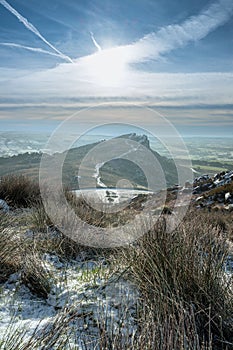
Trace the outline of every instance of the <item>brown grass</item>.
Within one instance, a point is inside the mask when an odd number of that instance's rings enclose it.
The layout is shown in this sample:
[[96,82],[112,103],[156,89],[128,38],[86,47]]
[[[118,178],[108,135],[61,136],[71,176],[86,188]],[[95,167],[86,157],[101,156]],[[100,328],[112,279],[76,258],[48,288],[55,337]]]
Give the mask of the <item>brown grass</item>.
[[120,225],[125,225],[128,221],[133,219],[135,215],[137,209],[134,208],[134,206],[128,206],[123,210],[118,211],[120,212],[111,213],[107,213],[104,209],[104,204],[102,210],[97,210],[93,208],[82,198],[77,198],[72,192],[67,191],[65,192],[67,200],[76,213],[83,221],[89,223],[87,224],[93,225],[99,227],[116,227]]
[[52,277],[46,270],[33,242],[24,237],[12,227],[5,227],[0,225],[0,283],[7,281],[11,274],[19,272],[21,282],[27,286],[35,295],[46,298],[50,290],[50,281]]
[[17,207],[30,207],[34,205],[40,198],[40,191],[38,183],[34,182],[27,177],[22,175],[8,175],[0,178],[0,198],[6,201],[10,206]]
[[[163,215],[153,229],[128,248],[116,250],[112,265],[125,272],[125,278],[130,278],[140,290],[140,299],[136,301],[139,306],[135,318],[139,327],[133,336],[128,335],[122,324],[117,335],[104,324],[99,324],[100,337],[97,343],[84,341],[83,349],[121,350],[229,350],[233,349],[233,325],[232,321],[233,309],[233,278],[225,275],[224,268],[229,251],[230,241],[233,237],[233,219],[229,213],[217,213],[191,208],[180,226],[172,232],[168,232],[166,225],[166,215]],[[38,197],[38,190],[31,187],[32,183],[22,177],[13,184],[9,178],[0,183],[0,197],[15,207],[34,205],[29,224],[35,235],[29,239],[18,233],[15,228],[18,224],[8,215],[0,215],[0,282],[5,282],[13,272],[21,272],[21,282],[28,286],[32,292],[45,299],[50,291],[52,277],[44,267],[41,256],[44,252],[54,253],[67,259],[75,257],[84,249],[90,256],[99,253],[91,248],[81,246],[59,232],[47,216]],[[0,349],[66,349],[70,332],[70,324],[75,316],[75,310],[71,311],[64,309],[49,328],[45,328],[39,337],[36,332],[30,340],[23,344],[22,336],[16,333],[15,336],[9,335],[8,343],[0,344]],[[117,225],[123,225],[135,215],[135,208],[128,208],[116,215],[95,211],[81,199],[76,198],[68,192],[67,198],[79,216],[90,224],[105,227]],[[109,253],[103,250],[102,255]],[[5,197],[1,196],[5,192]]]
[[[233,344],[233,326],[230,322],[233,312],[232,287],[232,280],[227,283],[224,274],[224,264],[228,253],[226,241],[224,234],[219,228],[214,228],[207,222],[195,217],[189,218],[177,229],[173,233],[166,232],[166,221],[162,218],[155,228],[141,239],[136,246],[122,252],[126,262],[129,266],[133,280],[137,283],[153,317],[149,321],[153,323],[155,338],[154,349],[199,349],[203,347],[207,349],[230,349]],[[227,343],[231,344],[226,348]]]

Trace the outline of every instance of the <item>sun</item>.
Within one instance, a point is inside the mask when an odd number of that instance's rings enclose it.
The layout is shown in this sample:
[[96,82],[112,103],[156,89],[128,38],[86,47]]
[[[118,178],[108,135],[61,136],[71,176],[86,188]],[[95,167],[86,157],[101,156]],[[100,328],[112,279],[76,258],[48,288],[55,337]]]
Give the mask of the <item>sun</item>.
[[103,86],[111,86],[116,87],[123,86],[126,80],[127,74],[127,69],[128,67],[126,58],[122,51],[117,48],[112,48],[108,49],[102,50],[88,57],[89,59],[86,61],[87,65],[86,67],[89,78],[96,84]]

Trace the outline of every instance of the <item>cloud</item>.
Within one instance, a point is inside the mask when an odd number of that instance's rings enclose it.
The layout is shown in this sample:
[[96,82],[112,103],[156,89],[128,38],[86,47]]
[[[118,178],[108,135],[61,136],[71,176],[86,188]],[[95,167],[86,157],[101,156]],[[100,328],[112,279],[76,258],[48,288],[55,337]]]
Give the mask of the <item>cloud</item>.
[[[155,73],[147,72],[130,67],[130,63],[141,62],[150,59],[157,59],[162,55],[168,53],[172,50],[186,45],[190,42],[200,40],[221,25],[227,22],[233,13],[233,0],[221,0],[212,4],[197,15],[189,18],[180,24],[175,24],[164,27],[155,33],[151,33],[134,43],[127,45],[100,51],[94,54],[74,60],[74,64],[63,63],[51,69],[35,72],[33,74],[11,80],[1,93],[3,99],[7,100],[6,110],[10,108],[11,103],[18,106],[28,113],[29,118],[35,117],[32,111],[33,105],[38,113],[45,115],[46,108],[55,118],[61,118],[65,116],[64,107],[70,113],[69,109],[74,109],[85,105],[89,106],[102,101],[131,101],[152,104],[156,107],[167,108],[174,116],[174,107],[186,108],[186,112],[189,105],[197,106],[201,104],[208,105],[210,110],[217,100],[219,105],[232,104],[233,78],[233,73],[195,73],[181,74]],[[97,79],[103,74],[108,78],[114,73],[113,78],[119,78],[114,76],[120,64],[124,70],[124,77],[118,86],[110,81],[106,84]],[[185,113],[181,114],[181,110],[177,110],[177,119],[184,120]],[[201,116],[206,120],[204,115],[206,111],[202,108]],[[17,99],[16,104],[12,103],[12,99]],[[39,53],[41,49],[34,48]],[[26,46],[26,49],[35,50]],[[20,106],[20,102],[26,104]],[[42,109],[41,103],[45,104]],[[109,67],[108,63],[113,65]]]
[[2,99],[6,99],[10,102],[11,98],[17,98],[17,104],[21,101],[32,103],[39,101],[50,102],[57,98],[56,103],[61,101],[64,106],[69,104],[71,100],[85,102],[88,98],[90,103],[97,103],[102,99],[113,100],[117,100],[137,101],[161,104],[169,102],[172,106],[176,105],[201,104],[211,104],[215,103],[226,104],[232,103],[233,79],[233,73],[190,73],[186,74],[180,73],[159,73],[133,72],[128,73],[127,85],[113,88],[106,86],[101,86],[97,83],[85,81],[87,73],[76,64],[72,65],[64,64],[57,67],[51,70],[35,72],[34,74],[11,80],[5,89],[1,91]]
[[[146,61],[151,59],[155,60],[175,49],[180,48],[188,44],[202,39],[217,28],[227,22],[233,14],[233,4],[232,0],[219,0],[200,12],[198,15],[190,17],[180,24],[175,24],[163,27],[159,31],[150,33],[139,40],[131,44],[98,51],[94,54],[74,60],[75,64],[71,68],[75,77],[83,83],[92,83],[95,89],[99,87],[101,92],[104,85],[112,89],[107,94],[108,96],[123,89],[139,92],[139,89],[143,95],[151,94],[151,91],[147,92],[150,83],[152,90],[154,83],[152,74],[147,74],[131,66],[132,63],[137,63]],[[91,33],[93,42],[98,49],[99,46]],[[67,74],[67,68],[63,65],[64,74]],[[169,94],[170,88],[168,85],[166,94]],[[197,93],[201,90],[197,85]],[[159,84],[165,85],[160,80]],[[142,81],[146,78],[149,81]],[[140,85],[140,89],[135,88]],[[178,80],[177,85],[181,84]]]
[[28,30],[32,32],[38,37],[47,45],[53,50],[63,59],[66,61],[73,63],[72,59],[68,56],[64,54],[60,51],[53,45],[40,33],[36,27],[32,24],[24,17],[9,4],[8,3],[8,2],[4,0],[0,0],[0,4],[1,4],[18,19]]
[[233,4],[232,0],[221,0],[214,3],[197,15],[189,18],[182,23],[170,25],[163,27],[157,32],[153,32],[145,36],[136,42],[125,46],[120,47],[117,49],[127,52],[127,57],[129,62],[141,62],[150,59],[157,59],[163,54],[168,53],[173,50],[184,46],[191,42],[197,41],[202,39],[217,28],[227,22],[231,17],[233,13]]

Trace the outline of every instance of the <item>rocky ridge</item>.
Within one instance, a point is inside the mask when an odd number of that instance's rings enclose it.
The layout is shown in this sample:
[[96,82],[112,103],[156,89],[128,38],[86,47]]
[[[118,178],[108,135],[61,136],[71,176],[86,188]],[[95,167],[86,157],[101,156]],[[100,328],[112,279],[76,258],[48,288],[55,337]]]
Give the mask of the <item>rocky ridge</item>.
[[210,211],[211,209],[220,210],[218,209],[233,211],[233,171],[225,171],[218,173],[211,177],[208,175],[203,175],[194,179],[193,186],[193,201],[197,204],[197,208],[202,208],[207,207]]

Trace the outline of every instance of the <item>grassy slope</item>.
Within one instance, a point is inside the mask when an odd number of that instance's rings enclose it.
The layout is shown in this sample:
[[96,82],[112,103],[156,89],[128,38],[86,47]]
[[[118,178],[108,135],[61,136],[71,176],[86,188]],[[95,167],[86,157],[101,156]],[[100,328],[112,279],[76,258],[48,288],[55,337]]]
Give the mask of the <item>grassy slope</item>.
[[[107,163],[102,167],[100,172],[102,181],[109,187],[114,187],[119,180],[123,178],[128,179],[136,188],[144,188],[148,186],[142,170],[137,165],[123,159],[116,159]],[[32,154],[25,153],[23,154],[7,158],[0,157],[0,177],[9,174],[23,174],[37,180],[38,179],[41,154],[36,153]],[[78,189],[77,179],[74,177],[77,175],[79,166],[84,156],[94,147],[99,144],[97,143],[87,145],[69,150],[66,157],[63,168],[63,178],[64,184],[74,189]],[[219,160],[213,161],[193,160],[193,168],[199,172],[213,174],[227,169],[232,170],[233,166],[231,163]],[[161,156],[155,151],[151,150],[159,162],[162,167],[166,177],[167,184],[170,185],[177,183],[177,178],[176,169],[173,161]],[[93,169],[86,169],[86,174],[87,178],[93,176]],[[60,154],[55,154],[51,160],[59,161]],[[127,139],[130,135],[123,135],[122,139]],[[145,141],[145,147],[151,147]]]
[[[143,188],[147,185],[143,174],[138,167],[131,162],[124,160],[114,160],[107,163],[101,168],[101,177],[106,184],[113,187],[119,179],[126,178],[138,188]],[[8,158],[0,158],[0,177],[9,174],[23,174],[37,180],[39,175],[39,169],[41,157],[41,154],[30,154],[26,153]],[[63,178],[64,184],[75,189],[79,188],[75,176],[77,175],[79,166],[84,156],[94,147],[99,143],[95,143],[93,144],[87,145],[72,149],[67,152],[66,158],[63,167]],[[168,184],[173,184],[177,182],[176,170],[173,162],[165,157],[161,157],[157,152],[152,151],[159,161],[165,173]],[[59,161],[61,154],[55,154],[51,159],[51,165],[53,161]],[[87,177],[93,175],[93,169],[86,169],[86,173]]]

